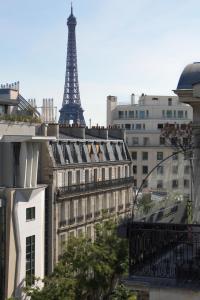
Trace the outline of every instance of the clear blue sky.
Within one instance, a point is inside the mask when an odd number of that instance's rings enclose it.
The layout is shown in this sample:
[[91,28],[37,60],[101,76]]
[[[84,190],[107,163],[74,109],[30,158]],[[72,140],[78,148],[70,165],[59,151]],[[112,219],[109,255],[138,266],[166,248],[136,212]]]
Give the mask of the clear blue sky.
[[[139,94],[143,92],[147,94],[172,94],[172,89],[176,88],[181,71],[188,62],[200,61],[200,40],[199,36],[200,20],[200,0],[80,0],[73,0],[74,13],[77,18],[77,43],[80,89],[82,104],[85,111],[86,123],[91,117],[93,125],[97,123],[104,125],[106,118],[106,96],[110,94],[118,96],[119,101],[127,101],[131,93]],[[63,93],[67,43],[67,32],[66,21],[70,11],[70,1],[62,0],[57,1],[49,0],[0,0],[0,83],[20,81],[22,95],[27,98],[36,98],[39,105],[42,98],[53,97],[57,106],[61,108]]]

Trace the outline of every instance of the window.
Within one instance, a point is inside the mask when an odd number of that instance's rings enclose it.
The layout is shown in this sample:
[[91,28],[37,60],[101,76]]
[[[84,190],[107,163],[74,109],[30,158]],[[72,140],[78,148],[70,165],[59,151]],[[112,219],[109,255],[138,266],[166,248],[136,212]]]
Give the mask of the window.
[[172,173],[174,174],[178,174],[178,165],[174,165],[173,167],[172,165]]
[[29,207],[31,208],[27,208],[26,211],[26,221],[34,220],[35,218],[35,207]]
[[178,153],[175,154],[175,152],[172,153],[175,155],[172,156],[172,160],[178,160]]
[[134,111],[129,111],[129,118],[134,118]]
[[141,130],[142,126],[141,128],[141,124],[136,124],[136,130]]
[[185,111],[185,118],[189,117],[188,116],[187,111]]
[[146,115],[147,119],[149,116],[149,112],[150,111],[146,110]]
[[172,180],[172,188],[178,188],[178,180]]
[[163,152],[157,152],[157,160],[163,160]]
[[137,166],[135,165],[133,165],[133,174],[137,174]]
[[184,180],[184,188],[189,188],[190,183],[189,180],[185,179]]
[[174,110],[174,118],[176,118],[176,110]]
[[125,124],[125,129],[130,130],[131,128],[131,124]]
[[158,98],[157,97],[153,97],[152,100],[154,101],[158,101]]
[[163,175],[164,173],[164,167],[162,166],[158,166],[157,169],[157,175]]
[[122,111],[117,112],[119,113],[119,119],[122,119],[124,116],[124,112]]
[[139,118],[144,119],[145,117],[145,111],[139,111]]
[[172,111],[171,110],[167,110],[167,118],[172,118]]
[[148,186],[148,181],[147,180],[143,180],[143,188],[147,188]]
[[163,124],[158,124],[157,127],[158,129],[162,129],[163,128]]
[[133,160],[137,160],[137,152],[132,152],[132,158]]
[[164,137],[160,137],[160,145],[165,145],[165,138]]
[[172,98],[168,98],[168,106],[172,106]]
[[133,183],[134,187],[137,187],[137,179],[134,179]]
[[137,137],[133,137],[132,139],[133,145],[138,145],[139,143],[139,138]]
[[144,174],[148,174],[148,166],[143,166],[142,169],[142,173]]
[[148,160],[148,152],[142,152],[142,159],[144,160]]
[[183,111],[178,111],[178,118],[183,118]]
[[137,110],[135,111],[136,117],[137,119],[138,117],[138,111]]
[[157,183],[157,187],[158,189],[162,189],[163,187],[163,181],[162,180],[158,180]]
[[150,144],[149,139],[148,137],[144,137],[143,140],[144,147],[145,146]]
[[184,174],[190,174],[190,167],[191,166],[188,165],[184,166]]
[[32,285],[34,284],[35,270],[35,235],[27,237],[26,238],[26,281],[27,285]]

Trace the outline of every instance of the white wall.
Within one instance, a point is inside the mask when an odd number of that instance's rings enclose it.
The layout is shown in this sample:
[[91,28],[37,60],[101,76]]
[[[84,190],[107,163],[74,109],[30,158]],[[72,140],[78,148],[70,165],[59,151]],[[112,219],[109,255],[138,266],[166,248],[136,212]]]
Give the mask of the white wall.
[[[44,241],[45,207],[44,203],[45,195],[45,187],[41,187],[36,189],[20,189],[16,191],[15,202],[15,223],[16,235],[17,239],[16,242],[19,246],[18,258],[17,279],[17,283],[16,296],[21,296],[21,292],[20,287],[23,286],[26,272],[26,237],[30,236],[35,235],[35,276],[42,278],[44,277]],[[30,207],[35,207],[35,220],[30,221],[26,221],[26,208]]]

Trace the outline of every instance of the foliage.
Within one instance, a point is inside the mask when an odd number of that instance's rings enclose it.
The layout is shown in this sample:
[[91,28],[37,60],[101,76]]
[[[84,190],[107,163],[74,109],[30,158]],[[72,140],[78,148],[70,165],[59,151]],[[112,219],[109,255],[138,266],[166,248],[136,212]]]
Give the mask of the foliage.
[[170,124],[166,123],[161,131],[161,136],[165,138],[170,144],[173,147],[177,150],[182,150],[183,152],[187,152],[187,151],[192,149],[193,145],[192,144],[192,124],[191,122],[188,124]]
[[3,121],[19,122],[24,122],[37,123],[41,123],[41,119],[37,117],[30,115],[22,115],[15,114],[11,115],[1,115],[0,117],[0,121],[5,120]]
[[128,263],[128,248],[127,241],[118,237],[117,234],[117,224],[113,220],[109,220],[96,226],[96,238],[93,243],[87,238],[82,236],[78,238],[71,238],[68,242],[65,250],[61,258],[52,275],[48,277],[44,280],[45,285],[41,291],[38,289],[28,289],[27,291],[32,300],[40,300],[44,299],[55,300],[84,300],[88,299],[92,300],[107,299],[118,299],[116,298],[111,298],[111,296],[117,287],[123,274],[127,271]]
[[136,294],[130,291],[127,287],[122,284],[119,284],[114,291],[112,297],[111,295],[111,300],[137,300],[137,298]]
[[142,213],[146,215],[150,210],[153,206],[153,201],[151,199],[151,195],[150,193],[146,194],[148,193],[144,194],[143,194],[141,199],[138,201],[138,205],[139,209],[143,212]]

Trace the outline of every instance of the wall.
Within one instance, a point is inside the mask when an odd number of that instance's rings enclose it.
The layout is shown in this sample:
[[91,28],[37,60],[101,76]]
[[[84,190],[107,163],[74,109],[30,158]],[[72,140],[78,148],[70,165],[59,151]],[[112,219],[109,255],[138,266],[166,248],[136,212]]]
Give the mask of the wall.
[[195,291],[184,289],[172,289],[168,288],[170,289],[151,289],[150,291],[150,295],[149,300],[189,300],[199,300],[200,298],[200,291]]

